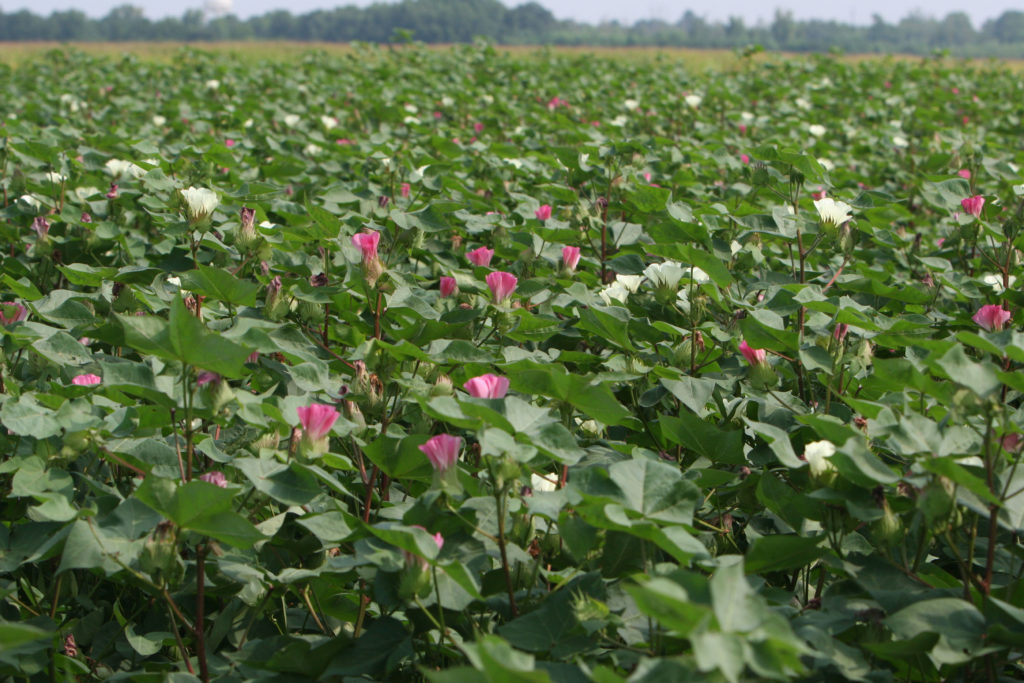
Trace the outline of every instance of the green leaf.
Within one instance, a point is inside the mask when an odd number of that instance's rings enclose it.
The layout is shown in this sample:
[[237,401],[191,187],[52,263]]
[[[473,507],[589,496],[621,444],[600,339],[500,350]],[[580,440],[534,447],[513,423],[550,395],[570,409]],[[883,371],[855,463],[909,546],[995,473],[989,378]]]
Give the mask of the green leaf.
[[692,450],[716,463],[741,464],[745,463],[743,431],[739,429],[724,429],[683,409],[678,416],[660,416],[659,421],[664,436],[673,442]]
[[253,282],[238,279],[226,269],[200,265],[198,269],[180,274],[182,288],[198,293],[234,306],[255,306],[260,286]]
[[272,459],[250,458],[235,458],[230,464],[241,471],[256,489],[285,505],[304,505],[320,494],[320,489],[315,476],[295,465],[288,465]]
[[755,540],[745,555],[744,566],[746,574],[760,574],[766,572],[797,569],[807,565],[824,555],[826,551],[819,547],[825,538],[824,534],[813,537],[776,534],[778,535],[762,536]]

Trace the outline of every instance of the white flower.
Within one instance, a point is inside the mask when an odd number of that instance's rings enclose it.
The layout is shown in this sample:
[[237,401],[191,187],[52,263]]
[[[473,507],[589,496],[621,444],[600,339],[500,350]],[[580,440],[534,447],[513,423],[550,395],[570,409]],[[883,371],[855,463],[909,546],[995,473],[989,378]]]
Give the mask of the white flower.
[[243,128],[248,128],[252,127],[254,122],[252,118],[248,118],[243,124]]
[[755,115],[752,113],[747,111],[743,111],[740,115],[741,120],[747,123],[751,122],[755,120]]
[[455,101],[451,96],[446,95],[441,98],[441,104],[445,107],[450,107],[454,106]]
[[67,180],[67,176],[61,174],[56,172],[51,171],[47,173],[47,178],[49,182],[55,184],[59,184]]
[[[135,178],[139,178],[145,175],[147,171],[132,162],[118,159],[111,159],[106,162],[105,167],[115,181],[116,180],[126,175],[130,175]],[[157,162],[153,162],[155,166]]]
[[636,293],[643,282],[644,276],[638,275],[631,275],[617,274],[616,278],[616,282],[626,288],[629,293]]
[[[981,278],[982,282],[994,288],[996,294],[1000,294],[1004,291],[1002,274],[988,274]],[[1010,287],[1012,287],[1016,281],[1016,277],[1010,274],[1008,281]]]
[[623,104],[623,105],[627,110],[632,111],[639,107],[639,101],[634,99],[626,99]]
[[534,493],[543,492],[554,492],[557,488],[557,484],[544,477],[534,473],[531,476],[531,488]]
[[166,124],[167,120],[164,116],[158,115],[154,115],[151,120],[154,126],[158,127],[162,127]]
[[283,117],[283,122],[289,127],[294,127],[298,125],[301,120],[300,116],[296,114],[288,114]]
[[325,128],[329,130],[334,128],[338,126],[339,120],[335,117],[326,115],[322,115],[320,118],[321,123]]
[[617,127],[622,127],[628,122],[628,118],[624,115],[617,116],[609,122],[609,125]]
[[1024,196],[1024,184],[1021,184],[1012,186],[1012,189],[1016,197],[1017,196]]
[[801,97],[795,100],[796,106],[802,109],[807,110],[811,110],[812,106],[811,102]]
[[220,87],[221,83],[218,79],[210,79],[205,82],[205,87],[210,90],[216,90]]
[[417,114],[419,110],[417,106],[411,103],[405,103],[404,106],[405,111],[412,114]]
[[304,153],[308,156],[317,156],[322,152],[322,148],[314,143],[310,143],[303,149]]
[[819,164],[827,171],[831,171],[835,169],[834,163],[829,160],[825,158],[818,158],[817,160]]
[[627,301],[630,291],[617,280],[603,290],[599,292],[599,295],[606,305],[613,305],[612,300],[622,303]]
[[403,118],[403,123],[407,125],[417,125],[421,122],[417,117],[409,115]]
[[20,197],[19,200],[27,205],[34,210],[38,210],[41,206],[40,200],[33,196],[29,194],[25,194]]
[[171,276],[166,278],[166,282],[167,284],[179,289],[181,288],[181,282],[180,277],[175,276]]
[[92,197],[101,193],[99,189],[93,186],[81,186],[74,188],[73,193],[76,198],[81,201],[84,201],[88,198]]
[[708,274],[700,268],[695,266],[689,267],[684,266],[685,272],[684,277],[687,277],[691,279],[697,284],[703,284],[709,282],[710,278]]
[[679,280],[688,272],[678,263],[670,261],[652,264],[644,270],[644,274],[654,287],[668,289],[677,287]]
[[812,136],[816,137],[820,137],[824,136],[826,132],[826,128],[822,125],[818,124],[813,124],[809,125],[808,130]]
[[892,142],[893,146],[899,148],[905,148],[909,146],[909,141],[905,137],[898,135],[892,137]]
[[494,98],[491,94],[486,94],[481,97],[481,98],[484,103],[488,105],[492,105],[494,102]]
[[835,200],[829,197],[813,201],[822,223],[838,226],[846,222],[851,219],[850,212],[853,208],[847,203]]
[[697,108],[701,103],[703,99],[701,95],[695,94],[691,94],[684,97],[685,103],[692,108]]
[[190,224],[195,224],[200,222],[210,216],[220,202],[218,196],[213,190],[206,188],[200,188],[191,187],[180,191],[186,205],[186,211]]
[[830,441],[817,441],[805,445],[804,458],[808,464],[811,475],[817,478],[834,471],[835,467],[828,459],[836,452],[836,448]]

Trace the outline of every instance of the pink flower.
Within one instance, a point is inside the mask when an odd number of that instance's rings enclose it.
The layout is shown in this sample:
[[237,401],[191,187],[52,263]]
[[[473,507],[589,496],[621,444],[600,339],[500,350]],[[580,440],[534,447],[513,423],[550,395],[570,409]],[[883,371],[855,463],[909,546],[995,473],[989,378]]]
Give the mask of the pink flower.
[[118,185],[111,182],[109,190],[106,194],[106,198],[111,199],[116,199],[118,196]]
[[363,259],[364,263],[368,263],[378,258],[378,246],[381,233],[374,231],[364,233],[358,233],[352,236],[352,243],[362,251]]
[[410,184],[406,182],[407,183],[402,183],[400,190],[402,198],[407,198],[410,196],[411,188]]
[[51,224],[43,217],[39,216],[34,219],[31,227],[36,233],[38,238],[41,240],[47,237]]
[[959,177],[970,180],[971,176],[971,173],[969,169],[960,169],[957,173]]
[[1003,309],[1000,305],[994,304],[981,307],[971,319],[986,331],[1000,331],[1006,322],[1010,320],[1011,316],[1010,312]]
[[346,138],[340,138],[336,140],[336,144],[341,145],[351,145],[355,143],[351,140]]
[[[408,567],[417,566],[422,570],[426,570],[429,564],[427,560],[407,550],[403,550],[402,552],[405,563]],[[444,541],[443,535],[439,532],[431,536],[436,545],[439,553],[443,547]],[[417,528],[427,532],[425,528],[419,525],[413,525],[413,528]]]
[[247,358],[246,363],[257,363],[260,355],[259,351],[253,351]]
[[959,88],[954,86],[954,87],[951,88],[951,93],[955,95],[959,94]]
[[7,325],[25,320],[28,314],[28,310],[23,305],[12,302],[4,302],[0,304],[0,324]]
[[462,439],[445,434],[439,434],[430,439],[418,448],[428,457],[435,470],[443,473],[457,463],[458,456],[462,443]]
[[756,366],[765,364],[767,362],[766,358],[767,352],[763,349],[755,349],[749,346],[749,345],[744,339],[739,345],[739,350],[751,366]]
[[966,213],[975,217],[980,217],[985,200],[983,196],[978,195],[961,200],[961,204]]
[[645,182],[651,183],[650,182],[652,178],[652,174],[650,172],[645,172],[643,175]]
[[490,249],[485,246],[482,246],[472,251],[467,252],[466,256],[469,261],[475,265],[484,267],[489,266],[493,257],[494,250]]
[[305,436],[312,441],[318,441],[326,437],[339,416],[339,412],[332,406],[321,404],[313,404],[308,406],[297,408],[297,413]]
[[502,271],[496,271],[488,274],[486,278],[486,282],[491,290],[495,303],[500,304],[514,293],[518,281],[516,277],[510,273]]
[[819,187],[819,191],[812,192],[812,197],[815,201],[823,199],[827,196],[827,191],[823,188]]
[[442,113],[439,111],[434,110],[433,114],[433,118],[438,119],[442,118]]
[[234,140],[229,138],[225,140],[225,146],[230,148],[234,146],[235,145],[235,141]]
[[509,387],[509,379],[507,378],[488,373],[468,380],[463,386],[470,395],[476,398],[501,399],[505,397]]
[[744,153],[740,155],[740,159],[743,164],[749,164],[750,162],[750,156]]
[[845,338],[848,332],[849,324],[841,323],[837,324],[833,332],[833,336],[836,341],[842,342]]
[[446,298],[452,295],[455,291],[457,287],[455,277],[443,276],[440,279],[440,291],[442,297]]
[[740,123],[738,127],[739,129],[740,134],[745,134],[747,130],[747,128],[746,124]]
[[570,271],[575,270],[580,258],[580,248],[573,246],[565,246],[562,250],[562,259],[565,266]]
[[544,221],[548,220],[551,216],[552,211],[552,207],[548,204],[544,204],[539,207],[535,212],[536,217],[540,220]]
[[72,380],[72,384],[78,386],[89,386],[98,384],[102,381],[100,377],[94,374],[84,374],[76,376]]
[[441,533],[439,532],[434,534],[432,538],[437,546],[439,552],[443,547],[444,543],[444,539]]
[[474,132],[478,133],[482,132],[484,128],[484,124],[480,122],[476,122],[473,126]]
[[937,247],[941,248],[945,242],[945,238],[939,238],[936,242]]
[[87,212],[82,212],[81,217],[80,219],[82,223],[92,223],[92,219],[91,215]]
[[216,384],[220,382],[222,378],[219,374],[209,371],[201,371],[197,377],[196,382],[197,386],[204,386],[211,383]]
[[1002,447],[1009,452],[1013,453],[1018,451],[1024,438],[1018,433],[1012,433],[1005,435],[1002,439]]
[[227,481],[225,475],[219,471],[211,471],[199,476],[199,480],[210,483],[221,488],[227,488]]

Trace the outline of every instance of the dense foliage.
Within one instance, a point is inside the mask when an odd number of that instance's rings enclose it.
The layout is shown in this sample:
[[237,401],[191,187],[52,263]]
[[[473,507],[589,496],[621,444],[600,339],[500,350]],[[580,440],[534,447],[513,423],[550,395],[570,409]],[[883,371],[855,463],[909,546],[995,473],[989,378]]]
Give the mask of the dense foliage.
[[234,15],[207,17],[199,10],[189,10],[181,16],[151,20],[138,8],[127,4],[114,8],[104,17],[94,20],[78,10],[58,11],[45,18],[26,10],[0,14],[0,41],[137,41],[141,40],[188,41],[283,40],[339,42],[362,41],[385,43],[411,33],[415,39],[429,43],[471,42],[479,36],[509,45],[526,44],[689,47],[704,48],[761,48],[802,52],[840,50],[852,53],[893,52],[930,55],[937,50],[948,50],[957,56],[1024,57],[1024,11],[1008,10],[976,27],[964,12],[954,12],[939,20],[916,12],[891,25],[876,14],[870,25],[848,25],[838,21],[796,20],[789,12],[777,11],[772,22],[748,26],[740,16],[716,23],[688,9],[675,23],[659,19],[636,21],[632,26],[609,21],[594,25],[558,18],[536,1],[510,8],[498,0],[401,0],[362,7],[351,5],[295,15],[283,9],[243,19]]
[[1024,153],[1019,143],[1024,85],[1013,74],[930,63],[775,61],[699,76],[664,61],[654,66],[552,56],[517,60],[484,47],[447,51],[366,49],[350,56],[251,66],[189,50],[167,65],[54,52],[3,80],[0,414],[0,673],[21,680],[392,680],[471,681],[1006,680],[1022,676],[1024,496],[1020,263]]

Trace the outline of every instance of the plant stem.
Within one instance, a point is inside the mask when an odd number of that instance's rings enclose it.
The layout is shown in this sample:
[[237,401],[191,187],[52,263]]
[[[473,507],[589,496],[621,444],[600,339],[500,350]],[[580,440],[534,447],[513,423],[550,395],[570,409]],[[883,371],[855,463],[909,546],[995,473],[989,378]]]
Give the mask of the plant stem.
[[205,597],[205,559],[207,548],[205,544],[198,544],[196,550],[196,586],[197,590],[196,597],[196,615],[194,629],[196,640],[196,648],[200,671],[200,677],[203,683],[209,683],[209,675],[205,645],[204,605]]

